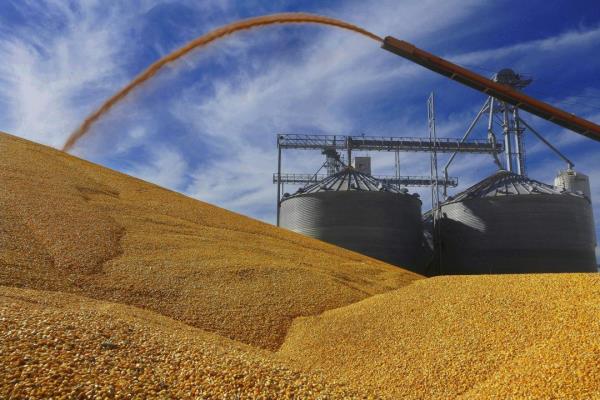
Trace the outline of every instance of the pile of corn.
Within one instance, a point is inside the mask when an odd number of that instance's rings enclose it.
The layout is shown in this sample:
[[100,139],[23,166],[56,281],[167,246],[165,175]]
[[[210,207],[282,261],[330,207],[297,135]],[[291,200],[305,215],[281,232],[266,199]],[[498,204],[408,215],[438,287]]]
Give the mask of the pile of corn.
[[279,354],[302,368],[322,371],[333,379],[392,398],[423,399],[516,399],[524,398],[547,399],[585,399],[600,398],[600,274],[576,274],[437,277],[418,281],[402,289],[369,298],[361,302],[312,317],[300,318],[295,321]]
[[212,332],[273,351],[281,344],[293,319],[298,316],[313,315],[358,301],[372,295],[400,287],[421,277],[412,273],[354,253],[265,224],[84,161],[53,149],[0,133],[0,285],[69,292],[94,298],[142,307]]
[[600,275],[594,274],[446,277],[427,279],[352,252],[282,230],[163,189],[39,145],[0,133],[0,398],[369,398],[448,399],[529,398],[600,399]]
[[359,398],[363,396],[340,385],[325,382],[323,378],[313,374],[294,371],[275,359],[270,353],[243,345],[143,310],[128,306],[91,300],[75,295],[0,287],[0,398],[87,398],[91,399],[112,398],[174,398],[229,399],[250,398],[269,399],[282,398]]

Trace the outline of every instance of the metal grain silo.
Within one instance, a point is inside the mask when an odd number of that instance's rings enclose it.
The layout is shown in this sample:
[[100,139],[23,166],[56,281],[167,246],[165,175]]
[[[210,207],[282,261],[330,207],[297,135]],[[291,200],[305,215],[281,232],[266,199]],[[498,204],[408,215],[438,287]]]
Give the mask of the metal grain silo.
[[285,197],[281,203],[280,225],[284,228],[358,252],[389,263],[411,269],[418,272],[421,253],[422,236],[421,203],[418,197],[381,182],[352,168],[348,168],[343,171],[328,177],[319,182],[301,189],[293,195]]
[[441,274],[521,273],[538,272],[596,272],[595,246],[596,242],[592,210],[589,199],[582,195],[556,189],[551,186],[505,171],[500,171],[463,192],[441,205],[441,218],[439,222],[441,249]]

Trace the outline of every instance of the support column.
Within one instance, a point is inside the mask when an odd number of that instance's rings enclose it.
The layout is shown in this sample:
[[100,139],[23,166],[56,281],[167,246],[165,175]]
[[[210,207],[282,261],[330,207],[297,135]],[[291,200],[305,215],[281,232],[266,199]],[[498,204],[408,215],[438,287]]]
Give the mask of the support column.
[[503,101],[503,129],[505,146],[506,166],[506,171],[513,172],[512,151],[512,145],[510,135],[511,130],[510,128],[509,113],[507,104]]
[[[429,97],[427,104],[428,114],[428,123],[429,137],[431,145],[430,159],[431,193],[432,210],[434,221],[434,227],[437,225],[437,215],[439,204],[438,170],[437,153],[437,137],[435,121],[435,112],[434,93],[432,92]],[[446,188],[444,191],[447,192]]]
[[280,225],[280,218],[281,196],[281,163],[282,153],[280,143],[280,138],[278,134],[277,138],[278,156],[278,161],[277,184],[277,200],[276,219],[276,223],[279,228]]
[[[489,98],[490,105],[489,109],[488,126],[488,141],[495,146],[497,142],[497,139],[493,129],[494,117],[494,103],[495,99],[492,97]],[[493,152],[492,155],[495,163],[499,169],[505,169],[501,162],[496,152]]]
[[352,161],[352,140],[350,136],[349,135],[346,139],[347,153],[347,167],[351,167]]
[[515,148],[517,167],[517,173],[520,175],[525,175],[525,156],[522,137],[524,130],[520,126],[518,111],[518,107],[513,109],[513,116],[515,131]]

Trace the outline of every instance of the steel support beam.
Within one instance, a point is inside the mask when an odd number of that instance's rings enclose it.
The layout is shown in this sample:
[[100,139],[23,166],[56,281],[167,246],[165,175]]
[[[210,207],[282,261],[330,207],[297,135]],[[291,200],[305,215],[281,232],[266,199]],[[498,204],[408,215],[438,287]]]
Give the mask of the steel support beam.
[[486,140],[479,139],[473,140],[462,140],[454,138],[438,138],[434,140],[423,137],[400,137],[366,136],[315,135],[295,134],[280,134],[280,146],[284,149],[311,150],[329,148],[342,151],[390,151],[431,152],[435,147],[436,153],[447,153],[458,152],[488,154],[501,152],[504,148],[499,144],[493,144]]
[[565,156],[539,133],[528,124],[521,118],[519,117],[518,121],[524,125],[528,129],[541,141],[546,145],[557,155],[564,161],[567,163],[568,169],[574,169],[574,163],[569,159]]
[[513,169],[513,164],[512,159],[513,157],[511,139],[511,134],[512,130],[510,124],[509,112],[507,104],[504,102],[502,103],[503,109],[503,125],[502,123],[504,138],[505,148],[506,170],[512,173]]
[[[402,176],[398,177],[394,176],[379,175],[375,175],[372,177],[386,184],[405,186],[430,186],[436,182],[435,178],[424,176]],[[323,174],[309,174],[287,173],[273,173],[273,184],[284,183],[299,185],[304,185],[318,182],[327,177],[329,175]],[[446,180],[443,178],[437,178],[437,185],[443,185],[445,184],[450,187],[456,187],[458,184],[458,178],[454,177],[450,177]]]
[[280,136],[278,135],[277,145],[278,149],[278,160],[277,183],[277,208],[276,223],[279,228],[280,225],[280,219],[281,197],[281,173],[282,153],[281,155],[282,149],[280,145]]
[[515,155],[517,167],[517,173],[523,176],[526,174],[525,163],[525,152],[522,135],[523,135],[524,131],[521,127],[519,119],[518,108],[515,107],[513,111],[514,129],[515,129],[514,136]]

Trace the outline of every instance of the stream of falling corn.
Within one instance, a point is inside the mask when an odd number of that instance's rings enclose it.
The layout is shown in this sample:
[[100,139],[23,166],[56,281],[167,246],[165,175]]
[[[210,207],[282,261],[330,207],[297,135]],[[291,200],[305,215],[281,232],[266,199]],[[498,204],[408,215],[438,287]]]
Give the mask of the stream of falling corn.
[[88,116],[82,123],[69,137],[63,147],[63,151],[69,151],[81,137],[89,131],[92,125],[100,119],[113,107],[122,100],[137,87],[143,84],[152,78],[165,66],[185,56],[193,50],[204,46],[219,39],[237,32],[267,25],[278,24],[311,23],[332,26],[352,31],[366,36],[378,42],[383,42],[380,37],[359,27],[343,21],[318,15],[303,13],[281,13],[256,17],[238,21],[218,28],[191,41],[182,47],[156,61],[124,87],[108,99],[97,109]]

